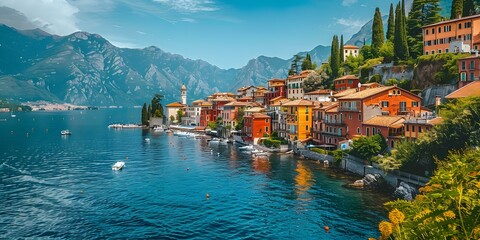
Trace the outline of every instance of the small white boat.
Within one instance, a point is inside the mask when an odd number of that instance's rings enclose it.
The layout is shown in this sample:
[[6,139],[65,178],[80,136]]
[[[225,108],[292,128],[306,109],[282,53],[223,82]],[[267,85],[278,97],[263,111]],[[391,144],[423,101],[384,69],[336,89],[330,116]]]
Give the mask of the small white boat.
[[68,130],[63,130],[61,131],[61,135],[71,135],[71,132],[67,129]]
[[263,153],[263,151],[261,150],[255,149],[250,152],[253,154]]
[[145,138],[145,140],[144,138],[145,142],[150,142],[150,138]]
[[252,145],[247,145],[245,146],[239,147],[239,149],[244,150],[254,150],[254,146]]
[[154,132],[163,132],[164,130],[161,126],[158,126],[154,127]]
[[121,170],[122,170],[125,165],[125,162],[123,161],[118,161],[112,166],[112,170],[116,171]]

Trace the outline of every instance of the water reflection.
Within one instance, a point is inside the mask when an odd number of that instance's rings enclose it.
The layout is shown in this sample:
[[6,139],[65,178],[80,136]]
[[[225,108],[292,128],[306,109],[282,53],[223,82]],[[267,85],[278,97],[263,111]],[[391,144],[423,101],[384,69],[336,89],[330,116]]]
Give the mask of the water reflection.
[[253,167],[255,171],[261,173],[265,174],[269,174],[270,172],[271,167],[269,158],[266,156],[261,156],[257,157],[254,157],[253,162]]
[[308,167],[304,165],[302,161],[298,161],[297,164],[296,169],[297,175],[295,178],[295,188],[297,196],[297,199],[303,199],[310,198],[310,196],[306,197],[307,192],[312,186],[314,182],[313,179],[313,175],[311,171]]

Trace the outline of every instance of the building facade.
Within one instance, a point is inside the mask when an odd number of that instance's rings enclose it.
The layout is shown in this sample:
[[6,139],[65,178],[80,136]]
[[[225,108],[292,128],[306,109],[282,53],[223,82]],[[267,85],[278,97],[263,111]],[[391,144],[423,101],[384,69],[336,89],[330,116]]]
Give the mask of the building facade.
[[334,85],[335,91],[340,91],[350,89],[358,88],[360,82],[359,78],[354,75],[345,75],[347,76],[343,76],[334,80]]
[[271,125],[270,116],[267,115],[262,113],[254,113],[252,114],[244,117],[244,128],[243,128],[245,135],[245,139],[247,142],[251,142],[256,145],[259,139],[264,137],[265,136],[270,136],[271,134]]
[[480,40],[480,19],[480,15],[475,15],[467,17],[444,21],[429,25],[423,27],[423,38],[424,44],[423,53],[426,55],[451,52],[470,52],[474,50],[479,50]]
[[282,106],[286,108],[285,111],[287,116],[286,120],[287,124],[288,138],[291,142],[298,140],[303,140],[311,136],[312,118],[314,103],[311,101],[301,99],[288,102],[282,105]]
[[458,88],[462,88],[464,86],[474,81],[479,80],[480,80],[480,58],[477,52],[477,54],[464,58],[462,58],[457,60],[459,72],[459,81]]
[[303,83],[305,79],[309,74],[313,72],[313,70],[306,70],[299,73],[301,74],[296,75],[288,76],[286,80],[287,90],[287,98],[290,99],[304,99]]
[[359,47],[352,45],[344,45],[344,61],[346,61],[348,56],[358,57],[359,53]]

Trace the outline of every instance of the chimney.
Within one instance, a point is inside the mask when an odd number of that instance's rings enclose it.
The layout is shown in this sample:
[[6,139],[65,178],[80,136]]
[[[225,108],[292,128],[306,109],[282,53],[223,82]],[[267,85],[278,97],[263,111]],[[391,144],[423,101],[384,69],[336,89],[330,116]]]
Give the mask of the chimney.
[[438,95],[436,95],[435,98],[435,105],[436,107],[440,105],[441,103],[441,97]]

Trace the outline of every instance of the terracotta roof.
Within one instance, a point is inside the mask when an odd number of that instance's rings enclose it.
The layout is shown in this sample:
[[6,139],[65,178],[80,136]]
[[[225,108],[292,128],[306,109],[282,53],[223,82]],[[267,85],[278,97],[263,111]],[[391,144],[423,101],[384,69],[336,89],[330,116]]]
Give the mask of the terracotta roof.
[[171,103],[165,106],[168,107],[183,107],[187,106],[179,102],[174,102],[172,103]]
[[252,108],[244,110],[246,112],[251,112],[253,113],[258,112],[256,113],[260,112],[264,112],[266,110],[262,107],[252,107]]
[[301,99],[297,99],[299,100],[295,100],[288,102],[284,103],[283,106],[312,106],[314,105],[312,101]]
[[283,79],[272,79],[268,80],[268,82],[285,82],[285,80]]
[[359,47],[352,45],[344,45],[344,49],[359,49]]
[[421,28],[426,28],[434,26],[439,25],[447,24],[470,19],[480,18],[480,14],[475,15],[466,17],[460,18],[444,21],[443,21],[436,23],[424,26]]
[[335,92],[329,89],[320,89],[318,90],[313,91],[303,94],[306,95],[310,95],[325,94],[330,94],[330,92],[336,93]]
[[294,75],[288,76],[287,80],[288,79],[304,78],[306,77],[311,73],[315,71],[313,70],[305,70],[303,71],[299,74],[298,75]]
[[433,125],[437,125],[442,123],[443,122],[443,118],[439,117],[435,117],[437,118],[434,118],[428,121],[428,123],[432,124]]
[[478,81],[474,81],[455,91],[449,94],[444,98],[448,99],[453,99],[469,97],[474,96],[480,96],[480,81],[476,80]]
[[207,101],[202,102],[200,105],[203,106],[212,106],[212,103]]
[[181,89],[182,90],[186,90],[186,87],[183,83]]
[[326,110],[327,113],[331,113],[338,112],[336,113],[340,112],[338,110],[338,105],[334,106],[329,106],[329,109]]
[[358,91],[354,88],[355,89],[348,89],[338,92],[332,96],[335,98],[338,98],[346,96],[357,92]]
[[273,104],[270,104],[270,106],[283,106],[283,104],[290,101],[289,99],[285,98],[279,100]]
[[358,80],[359,78],[357,76],[353,75],[346,75],[341,77],[340,77],[336,79],[334,79],[334,81],[343,80],[353,80],[351,79],[355,80]]
[[315,109],[322,110],[328,109],[333,107],[337,107],[339,103],[337,102],[319,102],[319,105],[317,105],[313,108]]
[[233,102],[230,102],[224,105],[225,106],[247,106],[250,104],[246,102],[231,101]]
[[262,113],[254,113],[250,115],[254,118],[269,118],[271,117],[267,115]]
[[396,116],[377,116],[363,122],[363,125],[372,125],[377,126],[390,127],[394,125],[401,124],[405,121],[405,118],[404,117]]
[[[363,99],[392,89],[396,88],[398,87],[392,86],[389,86],[385,87],[380,87],[367,89],[350,94],[339,98],[339,100],[354,99]],[[402,91],[407,91],[405,90],[404,90]]]

